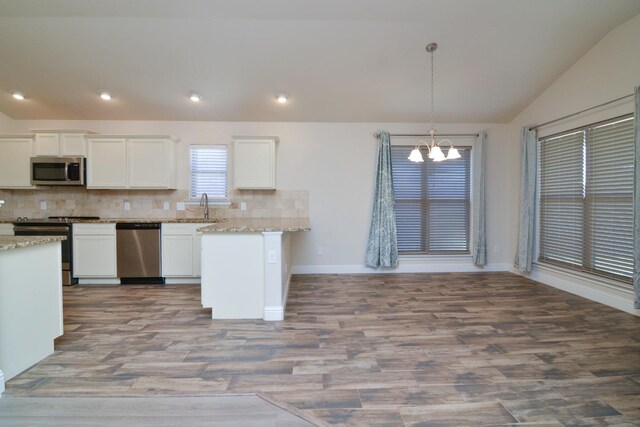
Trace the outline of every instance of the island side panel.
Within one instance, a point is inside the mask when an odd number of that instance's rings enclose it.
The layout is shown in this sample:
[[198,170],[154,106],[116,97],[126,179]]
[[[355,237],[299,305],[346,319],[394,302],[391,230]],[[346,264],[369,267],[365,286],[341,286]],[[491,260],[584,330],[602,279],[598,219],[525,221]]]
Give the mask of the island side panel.
[[54,339],[63,334],[62,303],[61,252],[59,242],[37,245],[0,252],[0,369],[3,373],[5,382],[54,352]]
[[201,292],[203,307],[212,307],[212,319],[262,319],[264,307],[264,239],[261,233],[227,232],[218,233],[204,233],[202,241],[202,278]]

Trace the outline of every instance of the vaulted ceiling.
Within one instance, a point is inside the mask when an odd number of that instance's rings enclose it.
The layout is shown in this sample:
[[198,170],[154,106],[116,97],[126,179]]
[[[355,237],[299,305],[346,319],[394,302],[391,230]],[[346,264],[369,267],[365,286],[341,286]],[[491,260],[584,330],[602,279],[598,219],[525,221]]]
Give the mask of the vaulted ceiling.
[[[424,47],[433,40],[440,45],[435,55],[436,120],[440,122],[508,122],[613,28],[640,13],[639,0],[275,0],[0,0],[0,111],[14,119],[105,119],[245,121],[426,122],[429,116],[429,58]],[[203,94],[204,100],[196,105],[185,96],[193,89]],[[97,95],[103,88],[113,93],[113,100],[104,103]],[[289,94],[289,103],[279,105],[274,98],[279,91]],[[13,90],[23,91],[29,98],[20,102],[10,96]]]

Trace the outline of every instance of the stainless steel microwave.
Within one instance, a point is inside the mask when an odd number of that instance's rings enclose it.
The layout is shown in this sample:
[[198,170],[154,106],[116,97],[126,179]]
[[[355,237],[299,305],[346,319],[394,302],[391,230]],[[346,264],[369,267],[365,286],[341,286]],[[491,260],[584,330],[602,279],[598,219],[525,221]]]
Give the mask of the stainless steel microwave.
[[41,157],[31,157],[31,185],[46,185],[50,186],[57,185],[81,186],[85,185],[85,158],[81,157],[51,157],[41,156]]

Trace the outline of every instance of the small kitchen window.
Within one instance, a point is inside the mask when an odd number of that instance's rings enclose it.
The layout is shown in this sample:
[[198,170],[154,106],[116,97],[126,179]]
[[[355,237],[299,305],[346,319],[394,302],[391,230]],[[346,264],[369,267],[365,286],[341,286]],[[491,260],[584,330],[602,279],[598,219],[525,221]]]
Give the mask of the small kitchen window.
[[203,193],[207,193],[209,199],[227,200],[228,175],[227,172],[227,145],[190,145],[190,198],[194,200],[199,199]]

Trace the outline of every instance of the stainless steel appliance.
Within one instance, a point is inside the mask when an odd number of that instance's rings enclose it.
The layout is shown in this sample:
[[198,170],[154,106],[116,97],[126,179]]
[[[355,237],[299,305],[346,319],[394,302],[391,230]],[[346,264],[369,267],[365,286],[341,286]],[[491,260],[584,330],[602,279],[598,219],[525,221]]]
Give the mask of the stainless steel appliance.
[[85,185],[86,172],[85,167],[85,158],[81,157],[63,157],[41,156],[31,158],[31,183],[34,185],[46,185],[51,186],[55,185],[80,186]]
[[82,217],[75,216],[65,217],[53,216],[46,219],[39,219],[19,218],[13,222],[14,228],[14,234],[18,236],[64,236],[68,239],[61,241],[62,261],[62,277],[63,285],[70,285],[75,284],[79,281],[73,278],[73,251],[71,227],[71,223],[75,220],[96,220],[100,217],[80,216]]
[[161,277],[160,223],[116,223],[117,273],[122,284],[135,284],[164,283],[164,278]]

